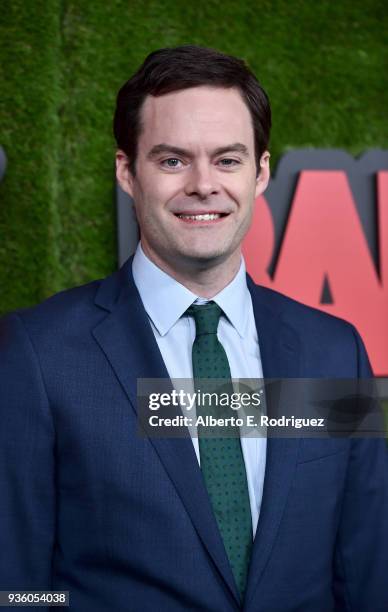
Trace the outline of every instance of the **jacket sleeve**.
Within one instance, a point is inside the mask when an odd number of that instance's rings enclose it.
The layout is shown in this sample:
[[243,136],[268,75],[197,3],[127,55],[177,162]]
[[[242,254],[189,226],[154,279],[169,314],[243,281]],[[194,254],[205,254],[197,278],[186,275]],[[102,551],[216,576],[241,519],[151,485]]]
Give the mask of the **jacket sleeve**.
[[[337,540],[335,559],[336,577],[334,588],[337,603],[336,612],[384,612],[388,610],[388,448],[385,440],[381,438],[356,438],[351,441],[348,469]],[[358,354],[358,378],[366,378],[372,376],[370,365],[363,343],[357,332],[354,330]]]
[[55,525],[54,450],[54,427],[44,383],[37,355],[21,318],[18,314],[12,314],[0,320],[0,543],[0,590],[51,590],[51,571]]

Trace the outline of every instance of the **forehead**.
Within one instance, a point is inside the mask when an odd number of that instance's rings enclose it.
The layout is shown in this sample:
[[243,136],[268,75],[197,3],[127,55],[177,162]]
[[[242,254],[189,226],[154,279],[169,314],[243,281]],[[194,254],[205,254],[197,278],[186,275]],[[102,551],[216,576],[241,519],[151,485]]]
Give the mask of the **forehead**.
[[161,142],[168,142],[183,147],[204,145],[217,146],[233,142],[240,142],[253,149],[253,131],[252,122],[249,110],[240,93],[236,88],[228,88],[201,86],[174,92],[157,97],[149,96],[145,99],[141,114],[142,129],[139,141],[139,149],[157,144]]

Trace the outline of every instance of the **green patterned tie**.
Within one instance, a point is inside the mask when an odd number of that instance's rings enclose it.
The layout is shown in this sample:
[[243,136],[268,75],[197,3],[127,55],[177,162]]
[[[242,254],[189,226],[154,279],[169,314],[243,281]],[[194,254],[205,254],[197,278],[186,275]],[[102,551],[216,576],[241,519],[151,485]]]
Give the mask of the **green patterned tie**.
[[[252,529],[250,505],[245,467],[239,434],[226,427],[212,427],[198,426],[198,432],[201,468],[213,509],[238,588],[243,600],[252,546]],[[195,318],[196,334],[192,352],[194,381],[200,380],[200,392],[214,391],[209,380],[209,386],[201,379],[225,379],[232,381],[228,360],[224,349],[217,337],[217,329],[222,310],[214,301],[204,305],[192,305],[186,312]],[[213,406],[203,407],[197,405],[197,416],[211,414],[220,417],[236,415],[234,411],[227,409],[227,414],[218,412]],[[231,383],[226,385],[230,393]]]

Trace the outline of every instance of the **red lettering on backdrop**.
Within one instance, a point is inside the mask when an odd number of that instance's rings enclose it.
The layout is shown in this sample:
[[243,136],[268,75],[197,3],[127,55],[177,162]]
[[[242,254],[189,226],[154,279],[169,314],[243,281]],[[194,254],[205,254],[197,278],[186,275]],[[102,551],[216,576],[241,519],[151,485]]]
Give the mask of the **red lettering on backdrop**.
[[[270,209],[264,197],[258,197],[252,227],[244,242],[243,250],[249,272],[256,282],[281,292],[304,303],[353,322],[365,342],[375,375],[388,375],[388,172],[377,172],[377,194],[379,237],[379,277],[370,253],[345,172],[341,171],[314,171],[301,171],[273,278],[266,272],[274,249],[274,228]],[[329,283],[333,304],[320,304],[325,278]]]

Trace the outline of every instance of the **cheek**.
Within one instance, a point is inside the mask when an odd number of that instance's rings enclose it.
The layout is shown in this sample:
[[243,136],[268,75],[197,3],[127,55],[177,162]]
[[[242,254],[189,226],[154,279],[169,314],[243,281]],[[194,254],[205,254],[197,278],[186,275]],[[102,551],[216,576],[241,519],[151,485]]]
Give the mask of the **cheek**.
[[246,168],[241,173],[231,174],[223,178],[223,188],[228,192],[230,196],[238,202],[244,209],[252,205],[255,199],[256,183],[255,175],[251,168]]
[[139,193],[139,201],[141,200],[145,208],[150,212],[155,212],[157,213],[163,211],[168,203],[180,192],[180,188],[175,177],[163,175],[158,175],[157,177],[152,176],[147,180],[142,181],[143,188]]
[[183,197],[185,182],[186,179],[183,173],[175,174],[159,174],[153,185],[153,197],[163,205],[170,203],[175,198]]
[[251,187],[241,189],[241,185],[239,189],[234,190],[230,189],[229,193],[233,200],[238,203],[239,213],[244,216],[252,214],[254,208],[255,200],[255,189]]

